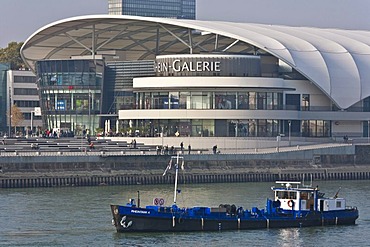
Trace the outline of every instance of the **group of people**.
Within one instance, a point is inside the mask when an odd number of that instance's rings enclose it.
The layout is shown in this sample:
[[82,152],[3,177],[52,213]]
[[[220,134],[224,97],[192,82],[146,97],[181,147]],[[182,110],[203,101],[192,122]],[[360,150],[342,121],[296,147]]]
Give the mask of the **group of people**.
[[[168,145],[164,146],[158,146],[156,147],[156,151],[157,155],[162,155],[160,154],[167,155],[172,155],[176,154],[176,150],[177,151],[174,146],[171,146],[169,149]],[[182,154],[184,150],[184,145],[182,141],[180,144],[180,150]],[[191,152],[191,146],[189,143],[188,148],[188,154],[192,153]]]
[[133,139],[130,144],[132,148],[136,149],[137,147],[136,139]]
[[162,155],[160,154],[167,155],[172,155],[176,153],[175,150],[174,146],[171,146],[171,148],[168,147],[168,145],[164,146],[164,147],[162,146],[158,146],[156,147],[156,151],[157,155]]

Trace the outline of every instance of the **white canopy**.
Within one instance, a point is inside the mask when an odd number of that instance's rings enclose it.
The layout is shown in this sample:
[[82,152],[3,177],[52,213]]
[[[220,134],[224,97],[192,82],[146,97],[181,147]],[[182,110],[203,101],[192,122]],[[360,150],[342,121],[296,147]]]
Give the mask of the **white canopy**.
[[113,52],[123,52],[126,60],[133,60],[154,59],[156,55],[217,52],[238,53],[269,53],[290,65],[318,87],[341,108],[345,109],[362,100],[370,95],[370,31],[326,29],[303,27],[294,27],[241,23],[140,17],[134,16],[93,15],[70,18],[52,23],[36,31],[24,44],[21,50],[21,54],[25,62],[31,69],[35,71],[34,63],[39,60],[48,59],[68,59],[72,56],[88,55]]

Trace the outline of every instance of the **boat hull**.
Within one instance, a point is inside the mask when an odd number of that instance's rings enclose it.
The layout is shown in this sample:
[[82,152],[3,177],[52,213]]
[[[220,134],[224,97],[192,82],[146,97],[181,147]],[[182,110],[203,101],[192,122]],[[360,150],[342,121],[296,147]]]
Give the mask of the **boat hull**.
[[142,208],[133,208],[116,205],[111,205],[113,217],[113,223],[118,232],[174,232],[197,231],[213,231],[240,230],[272,228],[307,227],[329,225],[353,225],[358,217],[358,213],[357,209],[349,210],[345,212],[333,212],[327,213],[315,212],[309,213],[303,216],[290,214],[268,215],[264,214],[256,215],[231,215],[225,216],[225,214],[197,215],[190,216],[180,212],[154,212],[150,210]]

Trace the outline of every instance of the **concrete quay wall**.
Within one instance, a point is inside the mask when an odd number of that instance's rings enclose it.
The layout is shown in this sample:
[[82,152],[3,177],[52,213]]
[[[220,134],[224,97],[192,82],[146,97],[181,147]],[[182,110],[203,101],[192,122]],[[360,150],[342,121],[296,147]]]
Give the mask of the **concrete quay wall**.
[[[284,180],[297,180],[308,179],[312,176],[314,180],[368,179],[370,179],[370,146],[364,145],[349,145],[329,148],[266,153],[230,154],[184,154],[184,171],[180,171],[179,182],[196,183],[229,182],[250,182]],[[170,159],[169,155],[155,155],[151,154],[135,155],[111,155],[107,154],[79,156],[44,156],[40,154],[36,156],[26,156],[0,157],[1,170],[0,177],[0,188],[54,187],[59,186],[85,186],[108,185],[155,184],[173,183],[173,169],[167,176],[161,176]]]

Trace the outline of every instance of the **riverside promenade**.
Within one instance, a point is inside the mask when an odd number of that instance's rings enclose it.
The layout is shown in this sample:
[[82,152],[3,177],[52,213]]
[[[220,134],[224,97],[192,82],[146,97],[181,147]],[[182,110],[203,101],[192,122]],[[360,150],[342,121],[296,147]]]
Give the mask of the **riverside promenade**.
[[312,178],[316,180],[370,179],[370,163],[368,159],[370,152],[370,145],[345,143],[324,143],[318,144],[255,148],[219,147],[220,153],[214,154],[212,148],[205,148],[195,146],[190,152],[185,148],[182,152],[179,146],[175,147],[171,154],[171,148],[168,153],[158,149],[156,145],[137,142],[134,148],[129,141],[119,141],[106,138],[93,140],[94,148],[90,149],[85,139],[72,138],[74,139],[46,139],[8,140],[0,151],[0,188],[54,187],[59,186],[131,185],[136,184],[160,184],[173,182],[173,174],[163,177],[162,174],[172,155],[179,152],[184,155],[184,170],[180,172],[180,182],[193,183],[234,182],[250,182],[284,180],[299,180]]

